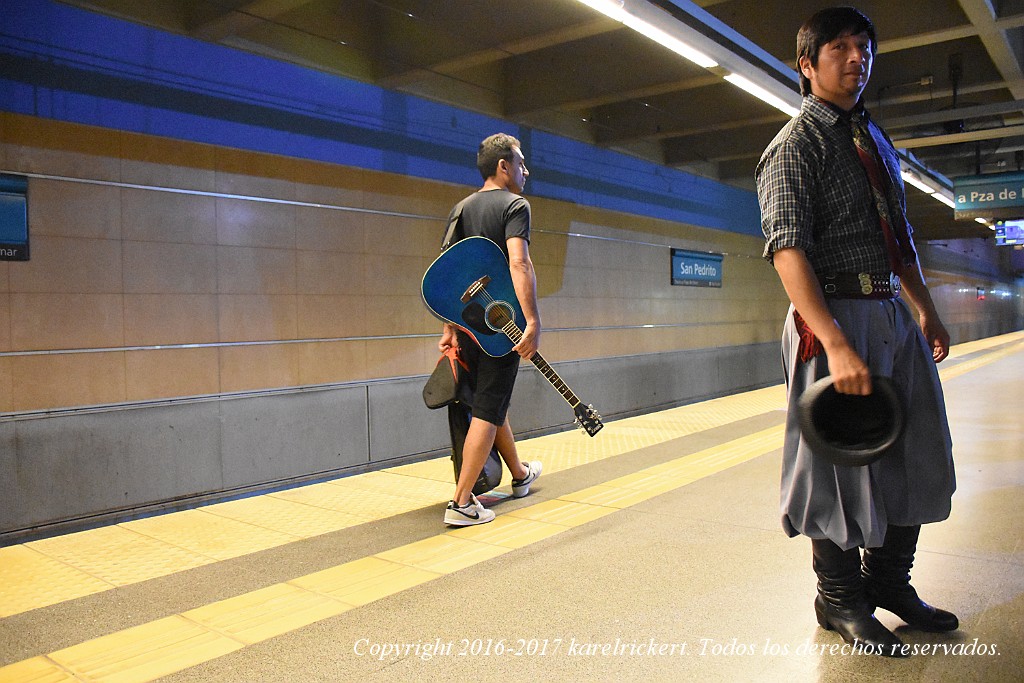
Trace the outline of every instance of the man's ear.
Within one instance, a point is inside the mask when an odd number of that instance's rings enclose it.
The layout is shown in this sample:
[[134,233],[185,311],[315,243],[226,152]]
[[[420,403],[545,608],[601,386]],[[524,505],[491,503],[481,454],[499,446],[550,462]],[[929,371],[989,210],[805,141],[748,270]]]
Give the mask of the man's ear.
[[800,71],[806,78],[810,79],[812,66],[811,61],[807,55],[799,57],[798,64]]

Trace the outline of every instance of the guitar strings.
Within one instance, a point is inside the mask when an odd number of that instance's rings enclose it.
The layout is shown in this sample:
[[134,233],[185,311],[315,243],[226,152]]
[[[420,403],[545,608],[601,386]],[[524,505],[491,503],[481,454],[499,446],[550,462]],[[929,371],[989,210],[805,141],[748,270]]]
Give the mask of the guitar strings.
[[[576,412],[582,402],[537,351],[531,359]],[[591,405],[586,412],[587,420],[577,413],[575,422],[587,433],[594,436],[601,427],[600,418]],[[507,311],[502,307],[502,314],[508,317],[508,322],[500,329],[515,343],[521,341],[523,332],[517,326],[513,316],[509,316]],[[501,306],[482,285],[477,293],[488,305]],[[596,418],[598,427],[594,428],[592,422]]]
[[[537,357],[540,362],[535,364],[539,366],[543,363],[542,372],[551,380],[557,382],[556,387],[574,409],[581,401],[541,356],[537,353]],[[522,332],[516,324],[515,319],[509,316],[509,322],[500,329],[515,343],[519,343],[522,339]],[[488,304],[498,305],[498,303],[485,288],[481,287],[478,295]],[[569,396],[576,401],[570,400]]]

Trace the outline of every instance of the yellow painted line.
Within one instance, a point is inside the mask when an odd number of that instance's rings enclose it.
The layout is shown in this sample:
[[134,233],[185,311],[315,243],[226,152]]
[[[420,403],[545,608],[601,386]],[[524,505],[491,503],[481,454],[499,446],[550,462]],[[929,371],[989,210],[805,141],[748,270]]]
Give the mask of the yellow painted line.
[[253,644],[291,631],[352,609],[355,605],[313,593],[297,586],[281,583],[182,613],[182,616],[209,629],[245,644]]
[[[200,664],[244,647],[243,643],[191,621],[180,615],[176,615],[124,630],[52,653],[48,657],[68,671],[87,681],[101,681],[105,683],[143,683]],[[0,680],[7,680],[5,670],[0,668]]]
[[79,682],[80,679],[71,674],[54,661],[44,656],[38,656],[1,668],[0,672],[4,675],[4,683],[50,683]]
[[648,470],[621,477],[611,482],[606,483],[607,486],[615,486],[625,489],[637,489],[658,494],[676,489],[695,480],[696,477],[678,475],[674,472],[652,472]]
[[510,550],[499,546],[488,545],[445,534],[436,536],[380,553],[376,556],[382,559],[441,574],[451,573],[486,560],[492,559]]
[[602,506],[620,509],[631,507],[652,497],[645,490],[627,489],[602,485],[597,485],[560,497],[564,500],[598,506]]
[[338,599],[349,604],[360,606],[437,578],[440,574],[414,567],[393,563],[378,557],[370,556],[294,579],[286,582],[304,589]]
[[497,516],[493,521],[485,525],[470,527],[448,532],[462,539],[487,543],[510,549],[518,549],[566,531],[572,524],[560,524],[553,521],[542,521],[507,514]]
[[502,515],[537,521],[544,521],[568,528],[581,525],[612,513],[615,509],[608,507],[603,507],[568,501],[563,498],[547,501]]
[[[40,657],[36,657],[0,668],[0,681],[77,680],[66,675],[103,683],[143,683],[206,662],[247,646],[300,628],[450,573],[459,571],[649,499],[667,490],[663,487],[644,488],[642,484],[660,476],[662,465],[653,467],[500,516],[490,524],[451,531],[324,570],[101,637]],[[681,464],[695,464],[708,475],[780,448],[784,429],[781,425],[672,461]],[[677,488],[693,480],[669,476]]]

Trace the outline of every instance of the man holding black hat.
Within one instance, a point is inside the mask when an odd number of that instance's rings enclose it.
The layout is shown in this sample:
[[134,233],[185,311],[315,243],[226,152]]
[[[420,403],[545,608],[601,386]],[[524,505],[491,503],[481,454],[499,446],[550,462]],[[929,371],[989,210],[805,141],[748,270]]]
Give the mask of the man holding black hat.
[[[781,508],[783,527],[790,536],[805,535],[812,539],[813,566],[818,578],[818,594],[814,605],[819,624],[869,651],[896,656],[902,654],[902,641],[873,617],[875,606],[891,611],[914,628],[937,632],[957,629],[957,617],[920,601],[909,580],[921,524],[947,519],[955,486],[950,437],[936,365],[948,355],[949,338],[926,287],[908,224],[899,161],[890,139],[869,117],[860,99],[869,79],[877,43],[872,22],[855,8],[841,7],[819,11],[801,27],[796,40],[803,103],[801,112],[781,130],[763,154],[755,173],[768,261],[772,262],[792,303],[785,323],[782,343],[789,404],[782,473]],[[905,407],[904,437],[867,465],[834,464],[843,458],[824,458],[801,436],[798,406],[802,393],[817,381],[831,374],[834,392],[856,396],[872,395],[872,376],[890,378]],[[900,295],[901,288],[917,309],[919,326]]]

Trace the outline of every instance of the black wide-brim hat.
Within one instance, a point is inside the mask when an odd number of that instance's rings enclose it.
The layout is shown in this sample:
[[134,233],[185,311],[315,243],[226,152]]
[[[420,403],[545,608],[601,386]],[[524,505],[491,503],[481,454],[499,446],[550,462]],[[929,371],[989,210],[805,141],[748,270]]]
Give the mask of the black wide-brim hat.
[[902,400],[892,380],[881,376],[872,376],[873,392],[866,396],[843,394],[836,391],[830,376],[814,382],[799,398],[798,405],[800,427],[804,438],[816,455],[823,457],[836,465],[861,466],[869,464],[881,458],[902,436],[905,425],[905,413]]

